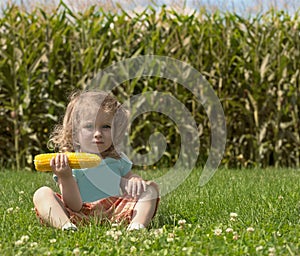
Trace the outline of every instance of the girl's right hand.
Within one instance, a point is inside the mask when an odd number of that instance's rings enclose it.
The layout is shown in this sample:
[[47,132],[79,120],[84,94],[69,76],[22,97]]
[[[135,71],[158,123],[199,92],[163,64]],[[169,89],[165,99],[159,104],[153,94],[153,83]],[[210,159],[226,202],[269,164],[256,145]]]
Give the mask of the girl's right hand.
[[58,154],[50,160],[50,165],[54,174],[58,176],[59,178],[68,177],[72,176],[72,171],[69,165],[68,159],[67,155],[63,154],[64,153],[60,153]]

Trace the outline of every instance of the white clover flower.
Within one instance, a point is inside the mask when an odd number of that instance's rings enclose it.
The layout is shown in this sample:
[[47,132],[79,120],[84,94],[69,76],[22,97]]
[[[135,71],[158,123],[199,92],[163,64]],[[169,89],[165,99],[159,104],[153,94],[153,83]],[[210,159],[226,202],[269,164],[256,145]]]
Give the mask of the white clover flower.
[[256,247],[256,250],[257,252],[263,250],[264,247],[260,245],[261,246]]
[[11,213],[14,209],[15,208],[11,207],[6,210],[8,213]]
[[137,238],[135,237],[130,237],[130,241],[132,242],[136,242],[137,240]]
[[173,242],[174,240],[174,238],[172,237],[168,237],[167,240],[167,242]]
[[237,233],[233,235],[232,239],[234,240],[238,240],[239,239],[239,235]]
[[234,212],[231,212],[230,215],[231,218],[237,218],[238,216],[238,214]]
[[24,242],[21,240],[17,240],[15,243],[16,246],[22,245]]
[[29,236],[27,235],[23,235],[25,236],[22,236],[20,240],[24,242],[27,242],[29,240]]
[[230,215],[230,221],[236,221],[236,219],[238,216],[238,214],[233,212],[231,212]]
[[19,191],[19,194],[24,194],[24,191]]
[[80,249],[78,248],[74,248],[73,252],[72,253],[77,256],[80,255]]
[[233,229],[232,228],[228,228],[224,231],[227,233],[229,233],[233,232]]
[[54,237],[53,239],[50,239],[49,242],[51,243],[55,243],[57,241]]
[[274,247],[270,247],[268,250],[269,253],[275,253],[276,249]]
[[20,210],[21,209],[17,206],[16,205],[15,212],[16,212]]
[[36,242],[32,242],[31,244],[30,242],[30,247],[35,247],[39,244]]
[[168,233],[168,237],[170,238],[174,238],[175,236],[175,234],[173,233]]
[[7,31],[6,27],[4,25],[0,27],[0,33],[6,33]]
[[186,220],[184,219],[182,219],[178,221],[178,225],[182,226],[186,224]]
[[115,240],[116,240],[122,235],[122,231],[118,230],[115,230],[114,228],[106,232],[107,237],[108,236],[110,236]]
[[138,249],[134,246],[131,246],[130,251],[131,252],[136,252],[137,250]]
[[119,236],[115,234],[112,236],[114,240],[118,240],[119,238]]
[[122,231],[119,230],[115,232],[115,235],[121,236],[122,235]]
[[106,235],[109,236],[114,236],[115,232],[114,230],[108,230],[107,232],[106,230]]
[[222,229],[218,228],[214,230],[214,234],[217,236],[220,236],[222,233]]
[[161,236],[159,235],[163,234],[163,229],[161,228],[157,229],[155,229],[153,230],[153,234],[156,236]]
[[193,250],[193,247],[183,247],[182,250],[184,253],[184,255],[191,255]]
[[233,240],[238,240],[239,236],[236,231],[235,233],[234,231]]
[[248,227],[247,230],[247,232],[254,232],[254,228],[252,227]]
[[281,195],[279,195],[278,198],[278,200],[283,200],[285,198]]
[[148,239],[147,239],[143,241],[143,244],[147,245],[151,245],[152,243],[152,241]]

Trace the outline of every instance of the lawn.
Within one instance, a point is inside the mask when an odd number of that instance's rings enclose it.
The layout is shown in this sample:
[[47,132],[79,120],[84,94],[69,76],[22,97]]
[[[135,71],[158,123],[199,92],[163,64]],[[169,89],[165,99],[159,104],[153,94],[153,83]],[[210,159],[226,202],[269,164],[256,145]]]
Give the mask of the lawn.
[[[0,171],[1,202],[0,245],[0,255],[133,255],[300,255],[300,171],[293,169],[280,169],[218,170],[208,184],[203,187],[198,186],[201,169],[196,169],[190,175],[177,189],[161,198],[160,208],[149,230],[127,233],[124,226],[112,226],[108,224],[101,226],[93,224],[80,228],[79,232],[69,233],[40,225],[35,216],[31,199],[34,191],[40,186],[47,185],[55,188],[50,174],[24,171],[12,171],[4,170]],[[160,171],[155,170],[147,172],[138,170],[138,173],[146,178],[160,176]]]

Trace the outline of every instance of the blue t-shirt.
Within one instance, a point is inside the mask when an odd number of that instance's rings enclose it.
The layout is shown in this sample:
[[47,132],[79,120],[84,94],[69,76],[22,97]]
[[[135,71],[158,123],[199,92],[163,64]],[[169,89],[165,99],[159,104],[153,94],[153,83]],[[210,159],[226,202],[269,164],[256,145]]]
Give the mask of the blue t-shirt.
[[[98,166],[93,168],[77,169],[72,170],[73,175],[78,185],[79,189],[83,202],[92,202],[104,198],[111,196],[116,196],[120,195],[120,185],[121,177],[126,175],[131,169],[132,163],[125,154],[121,153],[121,159],[116,159],[108,157],[102,160]],[[58,176],[54,175],[54,180],[57,181],[57,177]]]

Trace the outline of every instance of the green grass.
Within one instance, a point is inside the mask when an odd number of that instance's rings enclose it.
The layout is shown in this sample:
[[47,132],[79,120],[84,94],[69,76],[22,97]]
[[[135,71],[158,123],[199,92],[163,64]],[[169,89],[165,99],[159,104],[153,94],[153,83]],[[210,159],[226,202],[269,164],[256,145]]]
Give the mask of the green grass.
[[[1,198],[0,247],[0,255],[150,255],[300,255],[300,171],[288,169],[246,170],[219,170],[210,182],[202,188],[198,186],[200,169],[194,171],[176,190],[161,198],[160,208],[153,222],[149,231],[126,233],[125,227],[97,226],[92,224],[82,228],[77,233],[67,233],[47,227],[42,227],[37,220],[33,211],[32,196],[35,190],[42,185],[54,186],[50,174],[29,172],[0,171]],[[237,213],[236,221],[230,220],[230,213]],[[185,220],[186,224],[182,226],[178,224],[178,220]],[[149,177],[150,173],[139,172],[142,176]],[[233,232],[226,232],[227,228],[232,228]],[[246,230],[250,227],[254,228],[252,232]],[[154,171],[156,176],[160,175],[159,171]],[[218,230],[222,230],[221,234],[217,235]],[[23,238],[23,242],[16,242]]]

